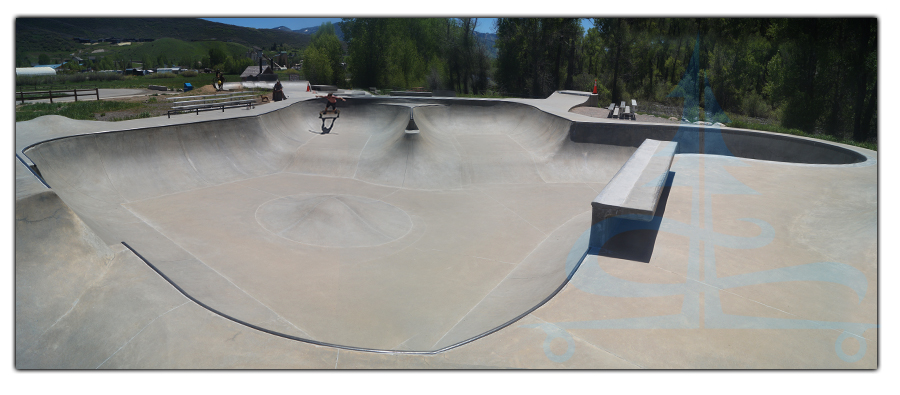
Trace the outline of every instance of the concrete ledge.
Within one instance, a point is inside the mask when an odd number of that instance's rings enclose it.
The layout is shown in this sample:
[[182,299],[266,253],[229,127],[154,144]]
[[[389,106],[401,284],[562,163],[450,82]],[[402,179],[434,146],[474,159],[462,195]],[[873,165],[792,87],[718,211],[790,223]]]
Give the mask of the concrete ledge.
[[311,89],[317,91],[335,92],[339,90],[338,89],[337,86],[331,85],[311,85]]
[[164,86],[153,85],[149,85],[148,89],[153,90],[163,91],[167,91],[168,89],[168,87]]
[[676,151],[677,143],[646,139],[594,200],[592,204],[592,210],[591,247],[600,247],[604,238],[602,233],[609,230],[604,226],[594,226],[609,218],[620,215],[633,214],[641,215],[640,219],[647,221],[651,220],[655,211]]
[[427,97],[432,97],[432,92],[424,92],[402,91],[391,91],[389,96],[404,96]]

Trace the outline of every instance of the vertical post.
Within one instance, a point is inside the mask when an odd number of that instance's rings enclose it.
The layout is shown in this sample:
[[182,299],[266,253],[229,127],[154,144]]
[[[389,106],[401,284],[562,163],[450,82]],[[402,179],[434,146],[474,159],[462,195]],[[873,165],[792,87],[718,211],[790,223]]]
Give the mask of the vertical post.
[[77,88],[74,88],[73,90],[75,101],[76,102],[78,101]]
[[99,95],[99,88],[97,87],[95,87],[95,94],[97,98],[98,102],[100,100]]
[[53,99],[52,92],[53,94],[52,88],[48,90],[49,94],[50,101],[51,105],[53,103]]

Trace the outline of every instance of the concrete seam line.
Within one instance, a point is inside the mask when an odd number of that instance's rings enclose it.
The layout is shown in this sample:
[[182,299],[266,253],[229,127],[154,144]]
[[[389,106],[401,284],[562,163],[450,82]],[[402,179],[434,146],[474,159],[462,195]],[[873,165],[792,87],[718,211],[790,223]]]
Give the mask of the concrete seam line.
[[105,360],[98,365],[95,369],[98,369],[123,348],[127,345],[136,337],[141,333],[154,322],[161,317],[167,314],[172,311],[181,307],[190,302],[189,301],[181,304],[159,315],[149,322],[139,331],[134,335]]
[[340,345],[308,339],[286,334],[263,328],[223,313],[205,304],[189,294],[123,240],[122,244],[185,297],[211,312],[235,323],[275,336],[287,339],[315,345],[355,351],[388,354],[435,355],[456,348],[487,336],[507,327],[544,305],[565,287],[577,271],[589,251],[584,252],[576,265],[563,282],[558,286],[556,290],[539,303],[518,316],[496,327],[476,336],[442,348],[434,351],[409,351],[374,349]]

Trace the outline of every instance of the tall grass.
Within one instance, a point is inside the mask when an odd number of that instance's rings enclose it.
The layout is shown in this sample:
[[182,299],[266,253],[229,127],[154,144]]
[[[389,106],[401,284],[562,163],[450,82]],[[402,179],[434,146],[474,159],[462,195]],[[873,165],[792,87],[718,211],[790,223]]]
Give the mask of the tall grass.
[[18,90],[32,89],[32,87],[46,87],[90,83],[101,83],[111,81],[121,81],[125,79],[124,75],[116,73],[77,73],[73,74],[67,74],[36,76],[16,76],[16,86]]
[[[136,76],[113,73],[86,73],[64,74],[52,76],[16,76],[16,91],[23,91],[57,89],[90,88],[113,89],[140,89],[152,84],[168,86],[174,90],[181,89],[184,83],[190,83],[195,87],[213,84],[214,74],[199,74],[195,72],[184,72],[179,74],[170,73],[154,74],[146,76]],[[226,82],[240,81],[240,75],[226,75]]]
[[[26,104],[21,106],[16,109],[16,122],[27,121],[45,115],[60,115],[71,119],[84,120],[95,120],[95,114],[102,114],[108,112],[124,110],[141,106],[141,103],[108,101],[85,101],[81,102],[57,103],[40,103]],[[138,118],[145,117],[150,117],[149,112],[144,116],[138,116]]]

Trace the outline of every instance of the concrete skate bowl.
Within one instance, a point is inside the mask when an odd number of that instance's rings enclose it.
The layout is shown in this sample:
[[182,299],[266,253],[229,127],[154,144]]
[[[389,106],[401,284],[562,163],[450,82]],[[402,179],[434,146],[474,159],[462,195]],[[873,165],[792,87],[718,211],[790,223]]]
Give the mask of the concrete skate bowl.
[[[302,102],[259,116],[75,136],[38,143],[25,151],[55,193],[107,245],[124,243],[185,294],[217,314],[271,334],[317,344],[364,350],[407,352],[438,352],[474,340],[508,324],[550,298],[564,283],[586,250],[585,232],[591,224],[591,202],[645,139],[663,136],[690,142],[684,135],[705,136],[704,129],[654,125],[578,124],[521,103],[468,100],[353,100],[346,102],[334,123],[318,119],[321,103]],[[765,141],[783,141],[815,148],[819,144],[808,140],[768,138],[742,132],[723,138],[731,153],[759,152]],[[844,153],[843,163],[860,163],[866,157],[840,147],[823,143],[822,158]],[[413,109],[419,134],[406,133],[410,110],[402,104],[433,104]],[[710,147],[709,138],[696,146]]]

